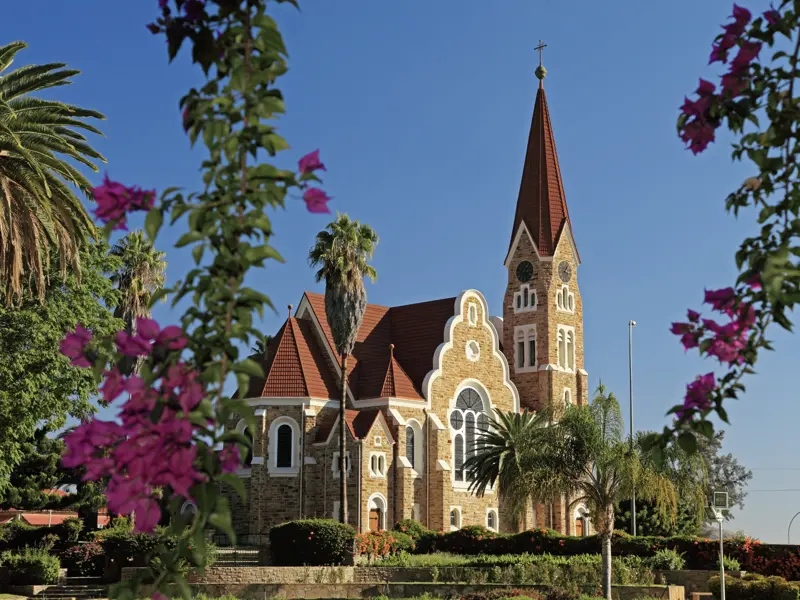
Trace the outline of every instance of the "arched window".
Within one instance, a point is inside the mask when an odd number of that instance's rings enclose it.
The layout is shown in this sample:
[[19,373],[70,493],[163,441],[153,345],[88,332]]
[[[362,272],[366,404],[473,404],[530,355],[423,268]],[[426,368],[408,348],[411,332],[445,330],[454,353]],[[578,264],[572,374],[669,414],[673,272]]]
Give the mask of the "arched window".
[[415,458],[415,432],[412,426],[408,425],[406,428],[406,458],[413,467],[416,463]]
[[300,432],[299,426],[293,418],[286,416],[280,416],[270,424],[268,435],[268,471],[272,474],[280,476],[291,476],[299,474],[299,468],[298,443]]
[[276,466],[279,468],[292,468],[292,462],[293,434],[291,426],[287,424],[283,424],[278,427],[277,434],[277,449]]
[[450,413],[450,425],[453,438],[454,470],[454,481],[459,482],[468,482],[464,469],[464,464],[468,458],[474,454],[478,446],[481,432],[488,428],[488,419],[484,411],[483,401],[479,393],[471,388],[465,388],[458,396],[455,407]]
[[566,349],[565,330],[559,328],[558,333],[558,363],[559,367],[564,368],[566,367]]
[[498,518],[497,511],[492,508],[487,511],[486,527],[491,530],[496,531],[498,530]]
[[253,460],[253,453],[254,439],[252,433],[247,425],[246,421],[243,419],[236,424],[236,431],[248,438],[249,444],[246,455],[242,464],[242,468],[247,469],[251,468]]
[[461,513],[459,507],[451,507],[450,514],[450,530],[456,530],[461,528]]
[[474,303],[470,303],[468,310],[468,316],[470,325],[474,326],[477,325],[477,308]]
[[516,371],[519,372],[523,370],[536,370],[537,366],[536,345],[536,325],[515,326],[515,333],[516,345],[515,350],[516,354],[515,359]]
[[574,312],[574,294],[570,292],[568,286],[564,284],[556,293],[557,308],[562,311],[569,312]]
[[570,330],[567,334],[567,346],[566,350],[567,354],[567,367],[570,369],[574,369],[574,361],[575,357],[574,344],[574,332]]
[[565,389],[564,392],[564,404],[565,406],[570,405],[572,404],[572,400],[571,391],[570,389]]
[[530,285],[526,283],[520,286],[519,290],[514,293],[514,298],[515,312],[525,312],[535,310],[536,306],[536,293],[534,289],[531,289]]

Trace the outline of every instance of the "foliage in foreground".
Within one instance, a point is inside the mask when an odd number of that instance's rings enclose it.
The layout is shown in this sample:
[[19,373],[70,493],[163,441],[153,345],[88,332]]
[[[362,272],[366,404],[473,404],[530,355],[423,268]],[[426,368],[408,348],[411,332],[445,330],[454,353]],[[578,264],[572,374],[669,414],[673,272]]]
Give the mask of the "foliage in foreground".
[[[727,577],[725,581],[725,587],[726,599],[733,600],[797,600],[800,596],[800,584],[786,580],[777,576],[765,577],[755,574],[747,574],[741,578]],[[721,581],[719,575],[709,579],[709,589],[716,599],[721,599]]]

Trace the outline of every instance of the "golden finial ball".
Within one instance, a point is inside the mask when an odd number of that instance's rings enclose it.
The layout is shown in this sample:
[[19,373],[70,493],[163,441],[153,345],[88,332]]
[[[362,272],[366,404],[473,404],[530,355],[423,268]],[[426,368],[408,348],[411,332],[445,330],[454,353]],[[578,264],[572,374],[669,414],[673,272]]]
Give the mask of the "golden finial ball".
[[542,80],[546,77],[547,73],[547,72],[546,68],[541,65],[540,65],[536,68],[535,73],[536,77],[540,80]]

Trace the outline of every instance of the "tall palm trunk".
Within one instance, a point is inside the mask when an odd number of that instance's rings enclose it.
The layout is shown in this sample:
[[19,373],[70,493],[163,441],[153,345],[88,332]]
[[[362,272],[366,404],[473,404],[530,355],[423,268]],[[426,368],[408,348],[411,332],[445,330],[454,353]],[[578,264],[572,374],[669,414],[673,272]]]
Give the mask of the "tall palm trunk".
[[611,590],[612,564],[611,544],[614,527],[614,508],[612,504],[605,509],[606,514],[602,524],[601,539],[602,573],[602,583],[604,596],[608,600],[612,600]]
[[341,523],[347,523],[348,519],[347,494],[347,484],[346,479],[347,475],[346,462],[346,407],[347,375],[347,361],[348,355],[343,352],[341,368],[342,375],[340,409],[339,421],[340,451],[339,463],[340,475],[340,512],[339,519]]

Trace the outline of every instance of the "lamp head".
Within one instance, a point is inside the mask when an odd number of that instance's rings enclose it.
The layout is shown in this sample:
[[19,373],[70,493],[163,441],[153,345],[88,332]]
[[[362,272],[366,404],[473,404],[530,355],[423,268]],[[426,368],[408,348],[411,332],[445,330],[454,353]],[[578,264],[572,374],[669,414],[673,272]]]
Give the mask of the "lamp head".
[[635,321],[631,320],[629,322],[629,326],[634,327],[637,325]]

